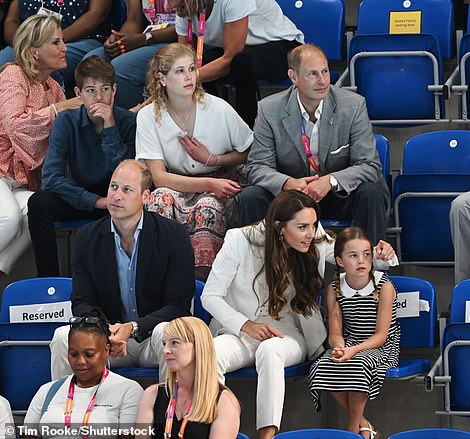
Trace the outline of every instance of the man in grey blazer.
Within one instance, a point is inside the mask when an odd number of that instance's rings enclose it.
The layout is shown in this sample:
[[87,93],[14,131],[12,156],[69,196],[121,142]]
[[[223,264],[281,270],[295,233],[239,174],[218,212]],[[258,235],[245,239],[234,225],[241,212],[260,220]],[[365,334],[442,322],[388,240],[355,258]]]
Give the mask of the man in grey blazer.
[[320,203],[322,218],[352,219],[354,224],[365,229],[374,244],[384,238],[387,222],[387,212],[390,195],[381,171],[381,165],[375,144],[364,98],[359,95],[331,85],[327,58],[319,47],[307,43],[292,50],[288,56],[288,74],[293,84],[289,89],[259,101],[258,117],[254,130],[254,143],[248,156],[246,169],[249,182],[253,185],[245,189],[240,196],[240,223],[245,225],[263,218],[273,197],[282,191],[292,189],[301,190]]

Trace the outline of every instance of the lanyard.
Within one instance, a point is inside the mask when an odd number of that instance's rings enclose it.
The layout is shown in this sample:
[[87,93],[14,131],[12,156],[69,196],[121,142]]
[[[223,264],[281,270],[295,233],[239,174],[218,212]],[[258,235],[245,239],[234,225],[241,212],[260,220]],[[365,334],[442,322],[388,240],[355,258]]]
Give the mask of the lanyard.
[[311,152],[310,143],[309,139],[306,134],[304,123],[304,119],[302,117],[301,134],[301,138],[302,142],[307,158],[308,161],[311,167],[319,174],[320,174],[320,169],[313,156]]
[[150,19],[153,25],[154,24],[155,24],[156,13],[157,13],[156,7],[155,0],[149,0],[148,2],[149,6],[148,13]]
[[[73,404],[75,385],[74,381],[74,377],[72,377],[69,387],[65,409],[64,416],[64,424],[67,428],[71,426],[71,417],[73,409]],[[82,421],[82,426],[87,426],[93,409],[96,396],[100,386],[104,381],[109,374],[109,371],[106,367],[98,385],[88,405]],[[88,439],[88,435],[82,435],[82,439]]]
[[[199,15],[198,31],[197,46],[196,52],[197,66],[199,69],[202,65],[202,60],[203,52],[204,40],[206,21],[206,9],[204,8]],[[190,47],[192,47],[192,20],[188,19],[188,25],[187,42]]]
[[[164,438],[172,438],[172,431],[173,421],[176,409],[177,396],[178,388],[178,383],[176,382],[174,383],[173,396],[171,402],[167,411],[167,415],[165,425]],[[184,415],[180,430],[178,434],[178,438],[184,439],[184,433],[186,426],[188,422],[188,416],[191,409],[192,401],[189,405],[185,415]]]

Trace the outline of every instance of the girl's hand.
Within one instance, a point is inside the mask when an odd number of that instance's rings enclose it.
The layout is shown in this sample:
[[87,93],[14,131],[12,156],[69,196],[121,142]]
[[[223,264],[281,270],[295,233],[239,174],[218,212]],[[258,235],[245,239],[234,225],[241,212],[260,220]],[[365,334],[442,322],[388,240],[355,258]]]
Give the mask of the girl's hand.
[[211,191],[219,198],[232,198],[239,193],[241,189],[240,185],[236,182],[228,179],[218,178],[211,178]]
[[213,166],[217,163],[217,158],[214,154],[210,157],[211,153],[208,151],[207,147],[197,140],[186,135],[178,137],[180,143],[191,158],[196,161],[204,165],[209,166]]
[[354,357],[355,353],[356,355],[356,350],[354,346],[350,347],[344,347],[343,349],[342,356],[337,357],[335,356],[332,357],[332,361],[338,363],[346,362],[347,361]]
[[341,358],[344,354],[344,346],[339,346],[332,349],[332,357],[335,358]]

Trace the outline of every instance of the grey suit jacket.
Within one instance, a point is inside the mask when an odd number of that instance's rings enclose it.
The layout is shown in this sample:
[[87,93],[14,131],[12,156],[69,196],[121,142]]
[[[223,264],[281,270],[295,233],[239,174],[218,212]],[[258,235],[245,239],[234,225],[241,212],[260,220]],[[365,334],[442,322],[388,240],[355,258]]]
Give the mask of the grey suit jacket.
[[[335,176],[341,188],[338,195],[347,196],[363,182],[376,182],[387,188],[381,172],[381,165],[375,144],[364,98],[357,94],[339,88],[332,85],[328,94],[324,101],[319,130],[319,162],[322,175],[331,174]],[[301,139],[301,115],[297,99],[297,89],[293,86],[286,90],[270,96],[260,101],[258,107],[258,117],[254,130],[254,141],[247,160],[246,171],[249,182],[262,187],[275,195],[281,192],[285,182],[289,177],[298,178],[305,177],[311,174]]]

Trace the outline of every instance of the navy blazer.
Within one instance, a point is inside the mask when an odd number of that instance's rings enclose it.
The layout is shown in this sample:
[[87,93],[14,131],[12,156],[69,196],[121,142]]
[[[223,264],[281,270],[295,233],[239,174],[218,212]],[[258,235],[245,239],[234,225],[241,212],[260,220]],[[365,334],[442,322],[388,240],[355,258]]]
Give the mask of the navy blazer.
[[[194,256],[188,233],[184,226],[154,213],[144,211],[143,225],[139,238],[135,292],[137,305],[139,331],[138,342],[146,339],[157,324],[179,317],[190,315],[190,308],[195,289],[195,279]],[[110,323],[123,322],[123,316],[116,262],[114,234],[111,232],[110,215],[80,229],[75,240],[72,281],[73,285],[71,298],[73,315],[78,316],[94,307],[100,307]]]

